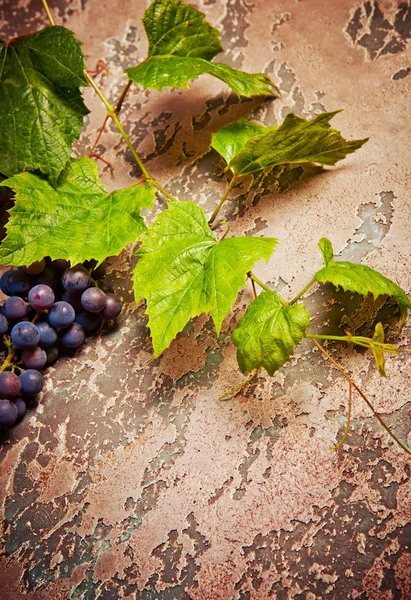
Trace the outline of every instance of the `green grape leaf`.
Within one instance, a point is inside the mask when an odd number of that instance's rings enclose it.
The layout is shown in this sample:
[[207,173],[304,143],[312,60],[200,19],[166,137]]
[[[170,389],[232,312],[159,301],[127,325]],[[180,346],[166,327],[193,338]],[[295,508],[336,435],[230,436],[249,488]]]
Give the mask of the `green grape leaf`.
[[243,117],[227,126],[221,127],[217,132],[212,134],[211,147],[215,149],[225,160],[228,164],[239,152],[245,145],[247,141],[263,134],[267,132],[267,128],[259,124],[251,122]]
[[69,160],[73,141],[78,138],[83,124],[83,117],[89,112],[84,104],[79,87],[88,85],[84,75],[84,56],[81,50],[81,43],[75,39],[73,32],[58,26],[52,26],[31,35],[7,42],[0,42],[0,172],[9,176],[28,170],[42,172],[55,185],[59,175]]
[[331,242],[326,238],[324,237],[319,240],[318,246],[323,256],[325,266],[326,266],[332,261],[334,254],[333,248]]
[[168,210],[161,212],[148,230],[141,238],[142,245],[137,254],[139,259],[134,274],[134,287],[136,303],[145,298],[147,302],[147,310],[155,357],[162,353],[190,319],[204,312],[211,314],[219,334],[224,317],[229,313],[240,288],[244,286],[247,273],[260,258],[268,261],[277,243],[277,239],[257,237],[226,238],[218,242],[209,227],[202,209],[193,203],[176,201],[168,204]]
[[[268,171],[280,165],[292,165],[304,163],[318,163],[322,165],[334,165],[339,161],[362,146],[369,138],[347,141],[342,137],[340,132],[330,127],[329,122],[338,111],[329,113],[323,113],[310,120],[303,119],[291,113],[287,115],[283,123],[279,126],[261,129],[262,126],[257,126],[256,135],[252,136],[252,129],[249,122],[243,119],[217,132],[213,137],[213,147],[223,156],[229,156],[228,166],[236,176],[244,176],[264,170]],[[244,134],[239,133],[244,129]],[[233,148],[236,152],[233,156]]]
[[405,321],[407,314],[407,310],[411,308],[411,304],[404,291],[393,282],[378,272],[365,265],[342,261],[336,262],[332,260],[332,247],[330,242],[325,238],[321,238],[319,245],[327,265],[315,274],[316,281],[323,283],[330,282],[336,287],[340,287],[345,290],[355,292],[364,296],[372,294],[374,299],[381,295],[391,296],[396,299],[400,307],[402,318]]
[[81,159],[72,159],[61,175],[55,188],[44,178],[28,172],[16,175],[1,183],[16,192],[15,204],[10,211],[10,218],[6,227],[7,235],[0,247],[0,263],[4,265],[28,265],[49,255],[52,259],[62,258],[70,260],[73,265],[93,258],[102,262],[107,256],[118,255],[128,242],[133,242],[147,228],[139,212],[144,208],[152,208],[155,197],[155,190],[149,184],[107,192],[99,179],[97,166],[91,159],[85,157]]
[[287,361],[294,352],[294,346],[300,343],[310,322],[310,316],[303,304],[289,305],[283,305],[275,291],[264,291],[249,305],[245,314],[238,324],[232,335],[232,339],[237,347],[237,360],[242,373],[250,372],[263,366],[271,376]]
[[279,90],[265,74],[249,74],[220,63],[211,62],[214,57],[223,50],[221,46],[218,33],[205,19],[205,15],[191,5],[175,0],[155,0],[146,11],[143,21],[149,43],[149,49],[147,59],[139,65],[126,70],[129,78],[144,87],[161,91],[165,87],[188,88],[190,81],[205,73],[212,75],[223,81],[240,96],[271,95]]

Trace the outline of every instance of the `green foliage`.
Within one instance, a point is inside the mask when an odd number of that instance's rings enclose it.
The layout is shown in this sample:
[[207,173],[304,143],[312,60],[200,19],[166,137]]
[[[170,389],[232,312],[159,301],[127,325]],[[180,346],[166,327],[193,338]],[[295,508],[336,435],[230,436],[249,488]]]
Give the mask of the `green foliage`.
[[405,293],[401,288],[378,272],[365,265],[352,263],[345,261],[334,262],[332,259],[333,251],[330,241],[325,238],[322,238],[319,245],[324,257],[326,266],[315,274],[315,279],[321,283],[330,282],[336,287],[340,287],[345,290],[354,292],[366,296],[371,293],[375,298],[381,295],[392,296],[396,299],[400,307],[403,321],[407,315],[407,310],[411,308],[411,304]]
[[100,261],[111,255],[118,255],[128,242],[133,242],[147,228],[140,214],[141,208],[152,208],[155,196],[155,192],[149,183],[138,187],[127,188],[108,193],[99,179],[97,165],[90,159],[85,157],[78,160],[72,159],[61,175],[55,188],[43,177],[29,173],[17,174],[1,184],[11,188],[16,192],[15,206],[10,210],[10,217],[7,227],[7,235],[0,248],[0,263],[6,265],[28,265],[48,255],[53,259],[62,258],[70,260],[74,264],[93,258]]
[[264,291],[249,305],[244,316],[239,322],[232,336],[234,343],[237,347],[237,358],[240,369],[243,373],[264,367],[271,376],[287,361],[294,352],[294,346],[300,343],[310,322],[310,316],[303,304],[291,305],[283,305],[275,291]]
[[271,95],[278,90],[267,76],[260,74],[249,74],[219,63],[210,62],[222,49],[217,31],[205,20],[205,15],[190,5],[174,0],[155,0],[146,11],[143,21],[149,42],[149,52],[146,60],[138,66],[126,70],[130,79],[146,88],[152,88],[160,91],[165,87],[174,87],[187,88],[190,82],[205,72],[222,80],[240,96]]
[[83,118],[88,112],[83,102],[79,87],[88,85],[84,76],[84,58],[80,42],[76,40],[73,33],[63,27],[52,26],[34,34],[9,42],[0,42],[0,132],[0,172],[8,176],[27,170],[38,171],[49,177],[54,186],[58,177],[70,158],[72,143],[79,135],[83,122]]
[[211,147],[215,149],[224,159],[229,164],[232,159],[241,151],[249,140],[267,133],[268,129],[271,129],[259,124],[251,122],[244,118],[242,118],[226,126],[220,128],[217,132],[212,134]]
[[319,240],[318,246],[323,256],[323,258],[325,266],[328,266],[331,261],[332,263],[332,261],[334,254],[333,248],[331,242],[326,238],[324,237]]
[[334,165],[339,161],[362,146],[368,139],[346,141],[341,135],[340,132],[330,127],[329,122],[338,111],[329,113],[323,113],[311,120],[307,120],[290,113],[280,126],[265,128],[259,125],[255,136],[249,123],[242,119],[231,125],[223,128],[213,136],[212,146],[223,156],[229,157],[228,166],[236,176],[243,176],[256,173],[263,170],[267,171],[282,165],[292,165],[304,163],[318,163],[322,165]]
[[240,288],[244,286],[247,273],[260,258],[268,261],[277,243],[276,239],[255,237],[229,238],[217,242],[215,235],[210,229],[202,209],[191,202],[170,202],[167,210],[161,213],[142,237],[142,246],[137,254],[139,258],[134,275],[134,286],[136,302],[143,298],[147,300],[147,310],[155,357],[159,356],[169,345],[190,319],[203,313],[211,313],[218,334],[224,318],[230,310]]

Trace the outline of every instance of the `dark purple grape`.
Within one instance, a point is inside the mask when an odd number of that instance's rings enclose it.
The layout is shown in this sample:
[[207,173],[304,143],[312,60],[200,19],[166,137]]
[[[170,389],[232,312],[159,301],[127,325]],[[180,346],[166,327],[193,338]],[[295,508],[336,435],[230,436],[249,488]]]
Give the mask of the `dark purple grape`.
[[56,346],[51,346],[46,349],[47,360],[47,364],[53,363],[57,358],[59,355],[59,348]]
[[114,294],[110,293],[106,294],[107,298],[107,303],[104,309],[100,313],[100,314],[104,320],[109,320],[117,318],[121,312],[122,308],[122,303],[120,299]]
[[77,313],[75,318],[75,322],[80,324],[87,334],[97,329],[102,323],[102,319],[100,315],[96,313],[92,313],[85,311]]
[[48,310],[54,303],[55,297],[53,290],[49,286],[42,284],[38,284],[33,287],[30,291],[28,295],[28,300],[30,304],[35,310],[40,311]]
[[32,396],[38,394],[42,389],[44,385],[44,378],[41,373],[33,369],[29,369],[21,373],[19,377],[21,385],[21,392],[23,395]]
[[16,406],[18,411],[18,415],[17,419],[19,420],[20,419],[25,415],[27,411],[27,407],[26,403],[23,398],[19,397],[17,397],[12,400],[12,403]]
[[45,365],[47,361],[47,356],[45,351],[38,347],[36,347],[31,349],[27,349],[23,351],[21,357],[26,368],[29,369],[34,369],[38,370],[42,369]]
[[33,278],[36,285],[46,285],[54,291],[57,289],[58,281],[55,274],[50,268],[46,267],[43,272]]
[[4,302],[3,309],[3,313],[6,318],[10,320],[20,320],[24,319],[27,315],[27,305],[21,297],[17,296],[11,296]]
[[11,339],[13,343],[17,348],[21,349],[25,349],[32,348],[38,345],[38,343],[40,340],[40,334],[37,326],[29,322],[20,322],[15,325],[11,331]]
[[63,345],[69,348],[76,348],[80,346],[84,342],[85,336],[85,332],[82,326],[78,323],[74,322],[69,329],[65,330],[60,337],[60,340]]
[[81,297],[81,292],[79,293],[69,292],[65,290],[61,298],[64,301],[68,303],[73,307],[76,312],[82,310]]
[[5,335],[3,334],[7,333],[9,324],[7,319],[2,313],[0,316],[0,336]]
[[6,285],[8,290],[8,295],[13,296],[17,296],[26,297],[33,284],[33,282],[30,276],[19,267],[16,271],[11,271],[7,279]]
[[101,312],[105,307],[107,303],[107,296],[103,291],[98,288],[90,288],[83,292],[81,299],[81,303],[84,309],[90,312],[95,313]]
[[23,266],[22,269],[27,273],[32,276],[40,274],[44,269],[45,267],[45,260],[44,257],[41,261],[37,261],[28,266]]
[[3,293],[8,296],[10,295],[8,288],[8,279],[13,269],[9,269],[5,271],[4,272],[0,279],[0,288]]
[[11,426],[17,419],[19,415],[17,406],[8,399],[0,399],[0,428],[5,428]]
[[15,397],[20,393],[21,385],[20,381],[18,376],[10,371],[4,371],[0,373],[0,398],[4,398],[11,399]]
[[49,323],[57,329],[65,328],[69,326],[73,323],[75,316],[75,312],[72,306],[66,302],[62,301],[58,301],[53,305],[49,311],[48,316]]
[[57,339],[57,332],[55,328],[51,326],[48,322],[44,321],[36,322],[36,326],[40,334],[40,339],[38,345],[42,348],[46,349],[52,346],[56,343]]
[[89,287],[91,278],[89,272],[82,265],[77,265],[65,270],[62,277],[62,283],[64,287],[67,291],[74,292],[83,292]]

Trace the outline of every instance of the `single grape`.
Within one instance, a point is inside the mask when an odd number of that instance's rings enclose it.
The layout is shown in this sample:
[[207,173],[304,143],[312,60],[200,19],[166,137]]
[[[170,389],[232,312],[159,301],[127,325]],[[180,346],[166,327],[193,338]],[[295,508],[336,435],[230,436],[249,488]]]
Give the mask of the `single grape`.
[[80,265],[75,266],[65,270],[62,277],[62,283],[64,287],[67,291],[74,292],[83,292],[89,287],[91,278],[89,272],[84,267]]
[[10,337],[13,343],[17,348],[21,349],[25,349],[32,348],[38,345],[38,343],[40,340],[40,334],[37,326],[29,322],[20,321],[12,328]]
[[36,285],[46,285],[55,291],[58,285],[58,281],[54,272],[50,268],[46,267],[40,274],[34,277],[34,281]]
[[23,395],[32,396],[38,394],[42,389],[44,385],[44,378],[41,373],[33,369],[29,369],[21,373],[19,377],[21,385],[21,392]]
[[17,406],[8,399],[0,399],[0,428],[5,428],[11,426],[17,419],[19,415]]
[[24,266],[22,267],[24,271],[30,275],[37,275],[41,273],[44,269],[46,263],[44,257],[41,261],[37,261],[28,266]]
[[47,356],[45,351],[38,347],[36,347],[31,349],[27,349],[23,351],[21,357],[26,368],[29,369],[34,369],[38,370],[42,369],[45,365],[47,361]]
[[59,348],[56,346],[51,346],[46,349],[47,360],[47,364],[53,363],[58,358],[59,352]]
[[58,301],[53,305],[49,311],[48,316],[49,323],[53,326],[58,329],[64,328],[69,326],[73,323],[75,316],[75,312],[72,306],[66,302],[62,301]]
[[28,296],[28,300],[30,304],[35,310],[40,311],[48,310],[54,303],[55,297],[53,290],[49,286],[42,284],[38,284],[33,287],[29,292]]
[[76,312],[82,310],[81,297],[82,292],[78,293],[73,292],[69,292],[65,290],[61,298],[64,301],[68,303],[73,307]]
[[4,398],[11,399],[15,397],[20,393],[21,385],[20,381],[18,376],[10,371],[4,371],[0,373],[0,398]]
[[17,296],[26,297],[33,284],[33,282],[30,276],[22,269],[18,268],[17,270],[11,271],[7,278],[7,282],[6,284],[8,291],[8,295],[13,296]]
[[0,288],[3,293],[8,296],[10,295],[8,288],[8,279],[12,271],[12,269],[7,269],[2,275],[0,279]]
[[75,318],[75,322],[80,324],[87,334],[95,330],[101,325],[102,319],[100,315],[96,313],[92,313],[85,311],[77,313]]
[[121,312],[122,308],[122,303],[120,299],[115,295],[111,293],[106,294],[107,298],[107,303],[104,309],[100,313],[100,314],[104,320],[109,320],[117,318]]
[[27,411],[27,407],[26,403],[23,398],[19,397],[17,397],[12,400],[12,403],[16,406],[18,411],[18,415],[17,420],[21,419],[26,413]]
[[0,314],[0,336],[2,336],[6,333],[7,333],[9,325],[7,318],[2,314]]
[[6,318],[13,321],[24,319],[27,315],[27,305],[21,297],[17,296],[11,296],[4,302],[3,309],[3,313]]
[[60,338],[61,343],[65,346],[69,348],[76,348],[80,346],[84,342],[85,336],[85,332],[82,326],[78,323],[74,322],[70,327],[63,332]]
[[38,343],[38,346],[45,349],[51,347],[56,343],[57,339],[57,332],[55,328],[51,326],[48,322],[44,321],[35,323],[40,335],[40,339]]
[[90,288],[83,292],[81,299],[81,303],[84,309],[90,312],[95,313],[101,312],[105,307],[107,303],[107,296],[103,291],[98,288]]

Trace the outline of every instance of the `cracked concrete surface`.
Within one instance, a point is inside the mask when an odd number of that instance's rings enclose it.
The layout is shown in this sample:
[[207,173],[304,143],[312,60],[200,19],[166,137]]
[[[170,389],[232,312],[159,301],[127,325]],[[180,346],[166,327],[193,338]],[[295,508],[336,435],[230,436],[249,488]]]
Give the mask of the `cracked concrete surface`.
[[[0,550],[0,597],[4,600],[102,599],[171,600],[359,599],[384,600],[411,599],[410,460],[393,445],[359,399],[355,398],[352,427],[346,444],[335,453],[329,448],[340,438],[345,425],[346,383],[306,339],[290,362],[272,378],[261,376],[234,398],[220,403],[218,397],[237,384],[240,378],[230,334],[252,296],[252,289],[243,289],[218,338],[205,315],[191,323],[159,360],[152,361],[144,307],[133,304],[129,274],[134,261],[131,247],[110,262],[110,277],[126,304],[117,328],[103,337],[91,338],[73,358],[60,360],[47,371],[47,388],[38,407],[1,439],[0,508],[2,523]],[[182,199],[193,199],[210,214],[224,188],[221,162],[209,146],[211,132],[241,116],[249,116],[272,125],[291,111],[308,118],[324,110],[346,109],[332,121],[349,138],[371,137],[368,144],[334,168],[315,173],[284,194],[240,189],[224,210],[233,234],[278,236],[281,243],[268,265],[259,264],[255,272],[291,299],[322,264],[316,245],[322,235],[330,238],[339,257],[369,264],[410,291],[411,210],[409,157],[410,27],[411,10],[409,2],[337,0],[325,3],[320,0],[200,0],[195,3],[221,31],[227,64],[253,72],[266,71],[283,91],[281,100],[237,99],[222,83],[205,76],[193,83],[190,90],[130,91],[120,117],[134,144],[161,182]],[[126,81],[121,72],[144,58],[147,46],[141,21],[147,2],[126,0],[121,5],[93,0],[56,0],[52,5],[57,21],[75,31],[84,44],[89,68],[104,57],[110,74],[96,79],[113,101]],[[387,359],[388,380],[377,376],[370,355],[335,346],[331,352],[362,387],[400,438],[411,442],[410,359],[407,354]],[[351,305],[350,327],[363,331],[365,313],[393,312],[385,303],[374,307],[350,294],[336,298],[326,285],[306,297],[314,332],[343,323],[333,307]],[[110,189],[130,184],[139,173],[113,127],[109,126],[97,149],[114,167],[114,175],[100,162],[101,177]],[[47,25],[38,0],[4,1],[0,8],[0,30],[4,39]],[[92,110],[75,153],[87,152],[106,113],[88,89],[85,100]],[[406,348],[411,328],[405,325],[399,343]]]

